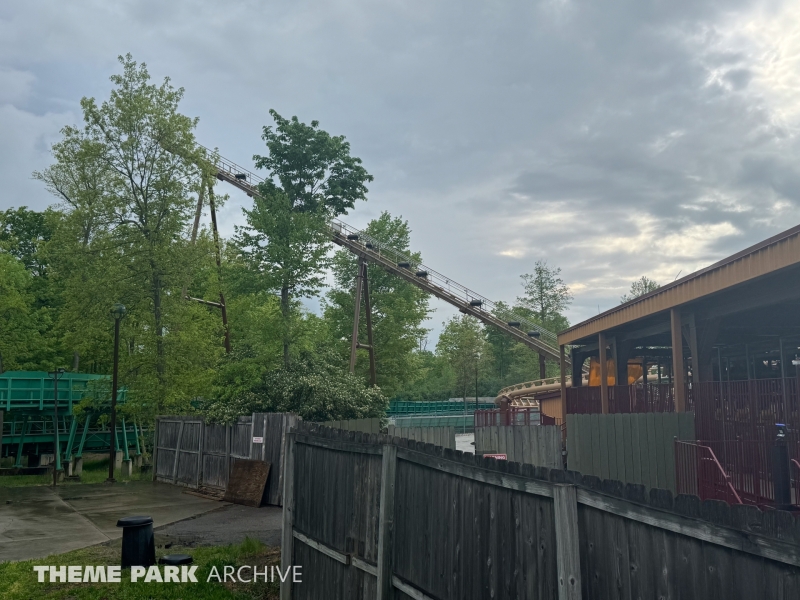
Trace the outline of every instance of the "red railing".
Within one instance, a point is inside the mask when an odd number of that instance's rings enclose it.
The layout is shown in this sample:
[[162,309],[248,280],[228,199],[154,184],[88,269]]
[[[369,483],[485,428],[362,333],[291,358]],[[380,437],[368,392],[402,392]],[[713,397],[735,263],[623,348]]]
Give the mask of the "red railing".
[[539,410],[533,407],[509,407],[506,409],[501,408],[499,409],[481,410],[475,411],[475,427],[490,426],[498,426],[507,425],[511,426],[540,425],[560,425],[562,420],[539,413]]
[[732,504],[742,504],[742,499],[732,483],[731,479],[720,463],[711,447],[698,443],[675,440],[675,453],[676,485],[678,494],[690,494],[698,496],[703,500],[710,499],[722,500]]

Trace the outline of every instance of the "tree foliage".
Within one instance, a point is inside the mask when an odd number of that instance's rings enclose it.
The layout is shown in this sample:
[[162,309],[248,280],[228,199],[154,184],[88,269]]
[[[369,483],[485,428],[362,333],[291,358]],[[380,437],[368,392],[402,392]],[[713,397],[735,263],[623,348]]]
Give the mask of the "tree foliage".
[[470,394],[470,390],[474,391],[480,378],[481,371],[485,372],[487,367],[491,362],[491,349],[486,341],[484,329],[478,320],[468,315],[454,317],[445,323],[437,344],[437,352],[446,360],[452,371],[454,380],[454,387],[458,395],[465,398]]
[[116,301],[125,304],[129,312],[122,325],[124,344],[121,379],[150,413],[186,408],[193,396],[200,393],[213,372],[219,345],[218,317],[201,306],[184,302],[179,291],[196,264],[207,262],[211,255],[209,243],[190,244],[187,235],[195,194],[203,181],[202,156],[193,137],[197,121],[178,112],[184,89],[173,87],[167,77],[161,84],[152,84],[146,67],[128,56],[119,58],[123,73],[111,77],[113,87],[107,101],[82,98],[83,127],[64,127],[61,140],[53,146],[54,165],[34,174],[60,201],[60,220],[47,249],[55,283],[64,293],[58,320],[54,328],[62,341],[81,355],[84,364],[101,371],[109,368],[111,345],[109,309]]
[[[430,312],[427,294],[412,284],[375,266],[368,266],[368,275],[378,386],[390,396],[417,377],[416,350],[427,333],[423,323]],[[349,251],[342,249],[335,254],[332,264],[334,285],[324,300],[324,314],[344,366],[349,363],[354,313],[355,282],[358,271],[358,259]],[[382,245],[409,254],[411,231],[407,222],[384,211],[379,218],[371,221],[365,229],[366,233]],[[366,380],[368,376],[368,356],[366,350],[358,350],[357,372]],[[367,340],[366,321],[363,305],[359,336],[362,342]],[[421,262],[420,254],[412,254],[412,261]]]
[[216,398],[204,408],[210,419],[222,422],[231,422],[239,416],[259,412],[294,412],[306,420],[313,421],[383,417],[388,403],[378,387],[367,387],[363,379],[342,369],[335,355],[329,350],[319,349],[315,352],[303,352],[288,366],[263,372],[256,380],[251,372],[247,378],[248,384],[242,385],[235,393]]
[[568,287],[560,277],[561,269],[550,267],[545,260],[539,260],[534,264],[534,273],[521,275],[525,294],[517,299],[519,304],[530,311],[535,321],[547,329],[556,332],[567,328],[569,324],[563,313],[570,305],[573,297]]
[[366,200],[366,183],[373,180],[361,164],[361,159],[350,156],[350,146],[343,136],[333,136],[320,129],[317,120],[306,126],[293,116],[289,121],[271,109],[276,126],[264,126],[262,137],[269,151],[266,156],[254,155],[256,166],[269,170],[269,178],[259,185],[259,195],[254,197],[253,209],[244,210],[248,225],[237,229],[236,242],[252,271],[262,277],[263,289],[280,291],[281,304],[284,368],[290,365],[290,348],[295,339],[291,324],[291,305],[295,296],[315,296],[323,281],[323,271],[329,264],[327,254],[330,242],[326,226],[330,218],[343,214],[359,200]]
[[641,278],[631,283],[629,292],[620,298],[620,303],[622,304],[660,288],[660,284],[646,276],[642,276]]

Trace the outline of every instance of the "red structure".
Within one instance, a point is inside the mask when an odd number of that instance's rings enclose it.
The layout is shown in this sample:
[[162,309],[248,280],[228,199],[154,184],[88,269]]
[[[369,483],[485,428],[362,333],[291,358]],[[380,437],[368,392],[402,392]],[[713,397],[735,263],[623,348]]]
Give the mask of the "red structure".
[[[562,363],[562,400],[567,414],[598,414],[694,412],[696,440],[675,446],[677,492],[764,506],[775,504],[776,465],[772,462],[779,422],[787,427],[780,443],[788,448],[792,481],[792,504],[800,502],[800,310],[800,227],[795,227],[708,267],[576,325],[558,335],[562,352],[571,356],[571,387],[567,387],[566,363]],[[580,371],[588,362],[595,368],[587,386],[583,384]]]

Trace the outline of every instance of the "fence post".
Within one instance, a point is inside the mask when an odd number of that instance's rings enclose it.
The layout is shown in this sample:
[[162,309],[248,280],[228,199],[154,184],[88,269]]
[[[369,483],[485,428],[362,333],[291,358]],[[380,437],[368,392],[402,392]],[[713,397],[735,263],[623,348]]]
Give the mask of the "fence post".
[[201,418],[199,428],[200,428],[199,437],[198,460],[197,473],[197,477],[196,481],[198,490],[201,486],[203,481],[203,458],[205,434],[205,430],[206,426],[204,418]]
[[177,480],[178,468],[178,460],[181,447],[182,435],[184,427],[184,421],[181,419],[176,444],[172,476],[172,483],[176,484]]
[[576,487],[571,485],[553,485],[554,494],[555,528],[556,538],[559,600],[582,600],[581,578]]
[[[156,417],[154,427],[153,447],[152,458],[152,480],[157,482],[158,474],[158,445],[159,427],[160,417]],[[87,415],[87,419],[80,447],[79,454],[82,454],[83,447],[87,432],[91,415]]]
[[392,575],[393,569],[392,562],[394,506],[395,500],[395,488],[397,457],[397,447],[391,444],[383,445],[379,517],[379,532],[377,566],[377,600],[387,600],[391,597],[392,585]]
[[[291,568],[293,557],[293,536],[294,506],[295,502],[294,493],[295,433],[287,433],[286,438],[286,446],[283,470],[284,477],[283,504],[283,520],[281,554],[281,568],[285,573]],[[292,600],[292,577],[286,577],[285,581],[280,582],[280,600]]]

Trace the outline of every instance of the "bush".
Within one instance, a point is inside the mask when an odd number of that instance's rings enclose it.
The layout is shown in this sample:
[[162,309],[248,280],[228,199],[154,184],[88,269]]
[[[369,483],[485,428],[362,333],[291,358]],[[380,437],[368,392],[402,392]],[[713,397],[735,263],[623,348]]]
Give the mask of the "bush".
[[262,373],[260,377],[254,379],[252,385],[244,385],[240,379],[228,386],[225,379],[234,373],[241,374],[238,369],[223,369],[214,398],[203,406],[203,411],[209,420],[228,423],[235,421],[238,416],[259,412],[292,412],[309,421],[319,421],[379,417],[384,417],[389,403],[378,387],[368,387],[361,378],[343,370],[335,354],[325,349],[316,352],[305,352],[287,368],[283,367]]

